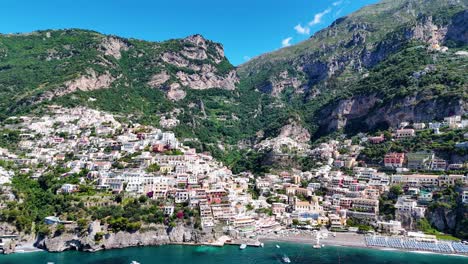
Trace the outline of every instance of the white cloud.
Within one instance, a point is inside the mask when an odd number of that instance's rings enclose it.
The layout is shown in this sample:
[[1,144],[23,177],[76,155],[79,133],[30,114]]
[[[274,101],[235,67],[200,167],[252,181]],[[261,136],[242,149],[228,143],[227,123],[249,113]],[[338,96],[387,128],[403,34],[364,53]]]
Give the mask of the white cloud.
[[340,16],[341,12],[342,14],[343,8],[341,8],[335,12],[334,16],[335,18],[339,16]]
[[307,26],[302,27],[302,25],[301,24],[297,24],[294,28],[298,34],[300,34],[309,35],[310,33],[310,28]]
[[331,8],[329,8],[327,9],[322,12],[318,13],[314,15],[314,19],[313,20],[309,22],[309,26],[317,25],[318,24],[322,22],[322,17],[330,12],[331,12]]
[[338,0],[340,1],[333,2],[332,5],[334,6],[338,6],[342,4],[343,2],[343,0]]
[[288,38],[282,40],[282,47],[287,47],[291,45],[290,41],[292,40],[292,37],[288,37]]
[[248,61],[252,58],[249,56],[243,56],[243,59],[246,61]]

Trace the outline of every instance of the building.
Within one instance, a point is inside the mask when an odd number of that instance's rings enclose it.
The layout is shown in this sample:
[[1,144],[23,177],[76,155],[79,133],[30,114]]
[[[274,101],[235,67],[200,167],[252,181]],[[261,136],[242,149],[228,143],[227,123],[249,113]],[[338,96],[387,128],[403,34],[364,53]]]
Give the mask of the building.
[[418,202],[424,204],[431,202],[433,200],[433,196],[432,192],[424,191],[420,191],[419,195],[418,196]]
[[446,169],[447,167],[447,161],[443,160],[445,159],[434,158],[431,163],[431,169],[434,170],[438,170],[442,171]]
[[434,157],[434,153],[424,152],[417,152],[415,153],[408,153],[406,154],[407,162],[407,166],[409,169],[418,170],[425,170],[429,169],[432,161]]
[[457,115],[453,116],[452,116],[444,118],[445,123],[450,126],[451,125],[457,124],[457,123],[461,122],[461,116]]
[[438,186],[439,184],[439,177],[438,175],[420,174],[413,174],[405,175],[395,174],[397,175],[392,175],[391,179],[391,183],[394,184],[400,184],[405,185],[410,187],[431,186]]
[[388,222],[382,221],[377,222],[378,229],[382,232],[384,233],[395,234],[399,234],[405,231],[404,230],[402,227],[402,223],[400,221],[396,221],[392,220]]
[[438,185],[442,187],[443,186],[452,186],[459,182],[462,184],[466,184],[468,182],[467,177],[467,176],[462,175],[458,175],[452,174],[454,175],[440,175],[438,178]]
[[379,144],[385,141],[384,135],[382,133],[381,135],[374,137],[369,137],[368,139],[370,143],[375,144]]
[[468,204],[468,190],[466,190],[462,192],[462,201],[464,204]]
[[416,201],[407,196],[400,196],[397,201],[395,205],[396,211],[396,215],[397,217],[401,215],[412,215],[419,218],[424,217],[424,214],[426,210],[426,207],[424,207],[418,206]]
[[165,205],[167,206],[163,206],[163,211],[164,215],[168,216],[172,216],[174,212],[174,206],[170,205]]
[[234,227],[235,228],[241,232],[253,232],[255,229],[255,219],[254,219],[251,217],[245,216],[241,216],[243,217],[236,217],[233,221],[232,223]]
[[273,214],[279,216],[277,215],[281,215],[285,213],[286,211],[287,205],[282,203],[273,203],[272,206],[272,212]]
[[426,128],[426,124],[424,123],[414,123],[413,126],[414,129],[417,130],[422,130]]
[[379,210],[379,200],[360,198],[354,198],[352,202],[352,210],[353,210],[361,212],[365,212],[377,214]]
[[405,161],[405,154],[403,153],[389,153],[385,155],[384,160],[384,165],[385,167],[394,168],[402,168]]
[[415,135],[415,130],[413,129],[400,129],[396,131],[396,136],[398,139],[403,138],[407,138],[416,136]]
[[72,184],[63,184],[59,190],[57,191],[60,193],[70,193],[77,192],[79,189],[78,185]]
[[228,221],[234,218],[235,214],[234,215],[233,209],[230,204],[213,204],[215,205],[211,205],[211,206],[213,217],[216,220],[224,221]]

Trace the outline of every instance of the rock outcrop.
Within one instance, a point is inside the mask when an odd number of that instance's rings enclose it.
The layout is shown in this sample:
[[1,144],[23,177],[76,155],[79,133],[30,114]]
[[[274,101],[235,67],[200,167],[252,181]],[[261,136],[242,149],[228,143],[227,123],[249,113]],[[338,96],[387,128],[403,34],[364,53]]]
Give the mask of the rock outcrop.
[[310,134],[307,129],[306,129],[297,122],[290,120],[290,123],[282,127],[278,137],[266,139],[262,141],[255,146],[256,149],[265,150],[271,150],[277,154],[287,154],[294,153],[303,152],[309,148]]
[[211,65],[203,65],[199,71],[195,73],[191,74],[184,72],[180,71],[177,73],[177,77],[183,86],[188,87],[192,89],[201,90],[215,88],[221,88],[229,90],[234,90],[238,79],[235,71],[232,71],[227,74],[227,76],[220,76],[216,74],[216,69]]
[[111,56],[117,59],[120,59],[122,55],[121,54],[122,51],[127,51],[130,47],[128,43],[123,40],[123,39],[112,36],[108,36],[103,39],[100,46],[100,50],[104,52],[105,55]]
[[[227,73],[219,72],[218,65],[225,60],[223,47],[219,44],[213,43],[205,39],[200,35],[193,35],[182,40],[189,45],[184,45],[181,51],[177,52],[166,52],[161,57],[164,62],[181,69],[174,76],[177,83],[186,88],[200,90],[218,88],[230,90],[234,89],[239,80],[235,70],[228,71]],[[161,73],[154,76],[148,84],[152,87],[160,86],[171,77],[167,75],[162,75]],[[180,91],[179,87],[176,88],[172,87],[169,89],[168,98],[175,100],[179,100],[186,95]],[[211,59],[212,63],[205,63]]]
[[68,250],[90,251],[91,252],[107,249],[111,249],[138,246],[145,246],[184,243],[200,243],[211,242],[217,237],[211,233],[207,233],[180,225],[173,228],[168,228],[161,225],[152,225],[149,229],[133,232],[125,232],[121,231],[116,233],[109,232],[104,234],[99,240],[95,241],[95,235],[103,232],[98,221],[91,223],[86,234],[82,235],[75,233],[64,233],[58,236],[44,238],[37,243],[37,246],[50,252],[60,252]]
[[324,118],[318,121],[324,131],[333,131],[345,128],[354,121],[359,121],[361,125],[365,125],[367,129],[372,129],[382,125],[390,127],[397,127],[399,123],[404,121],[411,122],[430,122],[434,120],[440,120],[447,116],[456,115],[463,115],[468,113],[468,102],[461,100],[446,100],[420,94],[397,99],[381,105],[382,100],[374,94],[369,95],[355,96],[349,99],[344,99],[323,109],[319,115]]
[[49,100],[55,97],[59,97],[78,91],[90,91],[107,88],[111,88],[112,84],[117,78],[113,76],[107,71],[101,74],[90,68],[91,69],[87,69],[85,73],[76,79],[65,82],[62,87],[52,90],[45,92],[37,101],[42,102],[40,101]]

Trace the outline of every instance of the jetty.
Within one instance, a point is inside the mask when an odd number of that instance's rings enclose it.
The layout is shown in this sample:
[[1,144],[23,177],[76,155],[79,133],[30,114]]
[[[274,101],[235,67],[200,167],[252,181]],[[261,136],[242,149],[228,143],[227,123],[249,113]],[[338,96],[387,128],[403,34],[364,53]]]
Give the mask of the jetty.
[[239,239],[235,240],[229,240],[224,243],[227,245],[231,245],[240,246],[244,244],[245,245],[248,247],[262,247],[263,245],[263,243],[257,240],[245,239]]

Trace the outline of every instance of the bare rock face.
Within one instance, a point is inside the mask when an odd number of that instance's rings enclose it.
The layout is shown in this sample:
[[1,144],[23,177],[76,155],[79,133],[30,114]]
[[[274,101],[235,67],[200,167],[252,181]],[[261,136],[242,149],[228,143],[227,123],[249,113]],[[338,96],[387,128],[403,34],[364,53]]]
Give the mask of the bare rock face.
[[178,54],[173,52],[167,52],[162,55],[162,60],[167,63],[168,63],[177,67],[186,67],[189,65],[189,61]]
[[193,89],[200,90],[208,89],[213,88],[221,88],[229,90],[235,90],[235,85],[238,81],[238,79],[235,70],[231,71],[228,75],[224,77],[216,74],[216,69],[211,65],[203,65],[199,73],[189,74],[185,72],[179,71],[177,74],[177,76],[183,86],[186,86]]
[[66,89],[62,92],[66,94],[71,93],[78,90],[85,91],[90,91],[105,88],[109,88],[115,79],[109,72],[99,75],[92,69],[89,69],[85,74],[74,80],[66,82],[65,85]]
[[186,95],[186,93],[182,88],[181,90],[181,85],[178,83],[172,83],[169,87],[169,89],[167,93],[167,96],[170,100],[177,101],[184,99]]
[[53,98],[63,96],[72,93],[76,91],[90,91],[107,88],[110,88],[112,84],[116,79],[107,71],[103,74],[98,74],[92,69],[87,69],[86,73],[77,78],[73,80],[68,81],[64,83],[63,87],[54,90],[48,91],[41,95],[37,102],[40,102],[45,100],[49,100]]
[[184,41],[191,43],[196,46],[200,47],[206,50],[207,48],[207,42],[202,35],[196,34],[194,35],[192,35],[185,38]]
[[294,88],[295,90],[302,86],[302,82],[296,77],[290,77],[287,71],[284,71],[280,73],[278,77],[274,78],[271,83],[272,83],[272,87],[271,94],[274,96],[279,96],[280,94],[285,88],[290,87]]
[[3,248],[3,254],[10,254],[15,253],[16,243],[16,241],[15,240],[11,240],[9,241],[4,243]]
[[306,129],[296,122],[291,122],[291,123],[287,125],[282,127],[279,137],[288,137],[300,143],[306,143],[310,141],[310,134],[307,129]]
[[432,45],[441,45],[446,36],[449,27],[439,27],[433,23],[432,17],[431,16],[416,25],[411,31],[410,38],[422,41]]
[[369,96],[361,97],[357,97],[345,100],[340,101],[333,111],[328,117],[328,128],[330,131],[344,128],[347,123],[348,119],[356,118],[367,114],[370,109],[374,106],[377,101],[377,98],[374,94]]
[[369,128],[373,128],[380,124],[386,124],[391,127],[396,127],[401,121],[416,122],[429,122],[433,120],[437,120],[452,115],[462,115],[467,113],[468,109],[468,103],[462,100],[455,100],[449,101],[441,99],[433,98],[429,95],[419,95],[409,96],[391,101],[378,107],[375,107],[381,100],[374,94],[369,95],[355,96],[349,99],[341,100],[334,104],[323,109],[320,114],[323,118],[319,121],[323,129],[328,132],[344,128],[354,120],[360,119]]
[[168,229],[164,226],[160,225],[152,225],[147,231],[106,233],[101,240],[95,241],[94,236],[98,227],[99,221],[91,223],[87,234],[80,236],[76,234],[69,233],[65,233],[55,237],[47,237],[38,242],[38,246],[50,252],[59,252],[67,250],[96,251],[107,249],[122,248],[136,246],[160,245],[174,243],[186,243],[184,242],[199,243],[206,242],[214,237],[210,234],[203,234],[196,230],[181,225]]
[[159,87],[170,79],[170,75],[165,71],[161,71],[163,72],[153,75],[151,79],[148,83],[149,86],[155,88],[159,88]]
[[107,36],[109,37],[104,38],[100,46],[100,50],[104,52],[105,55],[112,56],[117,59],[121,59],[121,51],[126,51],[129,49],[129,45],[125,42],[119,38],[111,36]]
[[282,127],[280,133],[277,137],[264,140],[255,146],[258,149],[271,149],[275,153],[281,153],[285,154],[291,152],[302,152],[310,148],[308,143],[311,137],[310,132],[297,122],[291,120],[289,124]]
[[[162,88],[167,90],[167,95],[170,100],[179,100],[184,98],[186,93],[181,87],[192,89],[200,90],[216,88],[231,90],[235,89],[235,85],[240,81],[235,70],[223,74],[218,72],[217,65],[225,59],[223,47],[219,44],[213,43],[205,39],[200,35],[193,35],[182,40],[190,45],[184,46],[180,52],[165,52],[161,58],[164,62],[179,68],[183,68],[175,74],[176,81],[168,86]],[[151,87],[161,86],[171,78],[166,74],[163,73],[155,75],[149,83]],[[211,59],[212,64],[204,62]],[[184,70],[189,68],[190,71]]]
[[184,56],[190,59],[195,60],[204,60],[208,58],[208,56],[205,49],[204,49],[200,47],[187,47],[180,53]]

